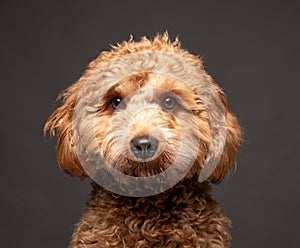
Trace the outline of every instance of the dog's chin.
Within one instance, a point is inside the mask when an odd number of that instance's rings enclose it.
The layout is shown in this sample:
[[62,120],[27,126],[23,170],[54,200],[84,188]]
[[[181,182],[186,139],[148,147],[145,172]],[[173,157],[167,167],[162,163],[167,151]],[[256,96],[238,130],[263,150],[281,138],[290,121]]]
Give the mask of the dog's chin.
[[172,163],[169,158],[164,155],[159,156],[153,159],[145,159],[147,160],[139,159],[135,159],[127,158],[122,156],[114,160],[111,164],[112,167],[122,173],[126,175],[137,177],[147,177],[156,175],[164,171],[170,167]]

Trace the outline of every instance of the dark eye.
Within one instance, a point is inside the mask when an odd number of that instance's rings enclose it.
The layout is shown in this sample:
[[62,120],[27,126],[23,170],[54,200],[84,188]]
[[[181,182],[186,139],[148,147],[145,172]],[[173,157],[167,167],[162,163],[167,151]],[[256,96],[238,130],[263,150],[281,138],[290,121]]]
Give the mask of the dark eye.
[[163,108],[167,110],[171,110],[175,108],[177,104],[176,100],[173,98],[168,96],[166,97],[165,97],[162,103]]
[[119,104],[123,101],[122,100],[120,97],[115,97],[111,99],[110,104],[113,109],[117,109]]

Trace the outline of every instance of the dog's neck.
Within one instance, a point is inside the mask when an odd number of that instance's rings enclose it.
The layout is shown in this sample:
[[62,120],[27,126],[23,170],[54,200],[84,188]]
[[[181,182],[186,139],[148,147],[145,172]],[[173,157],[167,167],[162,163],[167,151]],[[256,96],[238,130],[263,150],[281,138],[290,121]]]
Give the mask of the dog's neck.
[[[166,191],[159,194],[145,197],[130,197],[118,195],[114,193],[108,191],[97,184],[93,182],[92,184],[93,190],[91,194],[91,198],[88,204],[95,207],[102,207],[106,208],[113,207],[125,207],[143,208],[151,206],[164,209],[170,207],[174,208],[175,207],[179,209],[185,206],[202,205],[212,204],[214,201],[211,197],[210,193],[211,189],[209,182],[204,182],[202,183],[198,182],[196,178],[192,178],[190,179],[186,179],[180,182],[172,188]],[[102,206],[101,201],[108,203],[112,206]]]
[[95,183],[93,183],[93,190],[85,212],[77,225],[73,235],[70,247],[79,247],[83,244],[88,244],[88,246],[96,244],[100,247],[137,247],[137,242],[142,242],[148,247],[229,247],[230,236],[227,229],[230,225],[229,219],[220,213],[220,210],[216,202],[211,198],[210,193],[211,188],[209,182],[199,183],[196,178],[192,178],[184,180],[165,192],[159,194],[146,197],[128,197],[109,192]]

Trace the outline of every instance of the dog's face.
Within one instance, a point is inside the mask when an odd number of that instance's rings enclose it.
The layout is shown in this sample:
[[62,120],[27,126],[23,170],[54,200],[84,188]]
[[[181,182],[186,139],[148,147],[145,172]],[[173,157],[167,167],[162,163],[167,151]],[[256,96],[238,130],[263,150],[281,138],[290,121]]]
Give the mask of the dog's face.
[[[50,129],[52,135],[57,135],[57,155],[59,164],[64,171],[73,176],[83,178],[88,175],[83,168],[75,148],[81,140],[89,140],[93,138],[103,157],[113,168],[127,175],[137,177],[149,177],[166,170],[176,161],[177,165],[191,169],[185,176],[190,177],[201,174],[206,158],[210,156],[210,147],[217,147],[219,131],[214,130],[221,125],[213,125],[211,121],[215,114],[214,110],[209,113],[208,108],[214,106],[211,102],[218,101],[218,108],[222,111],[224,119],[220,128],[225,132],[224,142],[217,165],[208,178],[215,183],[221,182],[235,161],[235,156],[241,141],[241,132],[237,120],[228,107],[225,95],[205,72],[199,59],[180,48],[178,41],[171,43],[166,35],[162,36],[158,36],[152,41],[144,39],[140,42],[126,41],[110,52],[104,52],[93,62],[80,80],[72,86],[63,94],[64,104],[51,115],[45,126],[45,130]],[[95,95],[95,91],[101,92],[101,99],[93,104],[93,131],[86,128],[85,120],[88,116],[88,111],[83,115],[77,115],[84,134],[82,139],[74,140],[74,120],[73,115],[79,98],[84,97],[80,93],[88,81],[94,83],[97,73],[108,63],[129,54],[135,54],[145,52],[159,52],[178,56],[184,61],[199,71],[201,78],[198,80],[206,80],[211,91],[197,86],[197,82],[186,82],[181,78],[150,71],[144,71],[131,74],[106,87],[104,82],[97,82],[98,87],[88,88],[88,92]],[[90,149],[84,148],[85,153],[89,153]],[[207,91],[203,97],[201,91]],[[87,141],[84,146],[89,146]],[[184,77],[190,77],[187,73]]]
[[97,143],[105,159],[116,169],[128,175],[135,176],[153,176],[165,170],[174,163],[175,159],[183,166],[189,166],[187,159],[198,151],[196,164],[201,165],[208,150],[210,139],[210,129],[208,117],[204,105],[196,94],[185,84],[176,79],[151,73],[143,73],[130,76],[119,82],[115,85],[105,94],[99,107],[96,119],[96,133]]

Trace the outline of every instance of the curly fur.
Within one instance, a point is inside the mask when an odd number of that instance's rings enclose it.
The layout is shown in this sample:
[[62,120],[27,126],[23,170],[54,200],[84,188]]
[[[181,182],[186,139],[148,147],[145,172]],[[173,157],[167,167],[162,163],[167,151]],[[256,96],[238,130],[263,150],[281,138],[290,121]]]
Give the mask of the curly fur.
[[226,230],[230,225],[229,219],[220,213],[220,209],[210,195],[210,187],[208,183],[198,183],[196,178],[182,181],[173,188],[161,194],[143,198],[133,198],[117,195],[109,192],[94,184],[92,194],[87,206],[87,208],[76,227],[72,239],[70,247],[161,247],[212,247],[216,248],[229,246],[230,236]]
[[[145,38],[138,42],[131,40],[112,47],[112,51],[104,51],[93,61],[80,79],[62,94],[63,104],[49,118],[45,126],[45,131],[50,130],[50,134],[57,137],[57,158],[62,170],[74,177],[84,178],[88,176],[81,164],[74,147],[77,142],[88,160],[98,147],[107,161],[116,169],[128,175],[137,177],[154,175],[167,169],[177,158],[181,167],[186,167],[193,152],[197,150],[197,157],[189,173],[171,189],[157,195],[136,198],[123,196],[112,193],[93,183],[93,190],[85,212],[76,227],[69,247],[217,247],[229,247],[230,236],[227,229],[230,225],[228,218],[221,214],[216,202],[210,197],[210,183],[220,183],[232,167],[241,141],[241,131],[236,118],[231,111],[227,103],[226,96],[205,71],[199,58],[182,49],[178,40],[171,42],[167,34],[162,36],[158,35],[152,40]],[[135,137],[152,134],[159,140],[158,154],[150,161],[142,162],[134,159],[128,144]],[[142,56],[148,56],[143,67],[161,69],[162,74],[137,70],[135,74],[126,77],[122,76],[127,69],[116,62],[115,67],[110,67],[110,63],[119,59],[126,59],[126,55],[134,55],[136,60],[131,63],[138,63]],[[160,101],[166,90],[180,98],[180,108],[174,110],[171,115],[160,107]],[[209,156],[221,153],[214,170],[205,182],[197,181],[201,172],[207,168],[205,162]],[[116,96],[126,99],[127,109],[120,109],[116,116],[112,109],[108,107],[110,100]],[[95,144],[91,143],[92,136],[89,120],[92,112],[95,116],[96,127]],[[177,78],[168,77],[168,70],[192,83],[183,83]],[[160,62],[161,58],[158,53],[163,53],[171,56],[167,63]],[[74,118],[79,123],[77,128],[81,130],[82,137],[73,130]],[[223,120],[214,109],[220,108],[225,115]],[[210,147],[216,147],[216,154],[210,154]],[[105,80],[109,78],[115,78],[116,84]],[[209,118],[215,118],[217,125],[213,125]],[[213,115],[209,117],[208,108],[212,109]],[[112,123],[119,132],[113,133]],[[101,103],[97,101],[99,93],[102,97]],[[217,149],[223,141],[224,149]],[[182,135],[185,139],[181,147],[180,144]],[[137,108],[142,110],[136,115]],[[87,108],[87,102],[93,103]],[[124,123],[130,123],[127,127]]]

